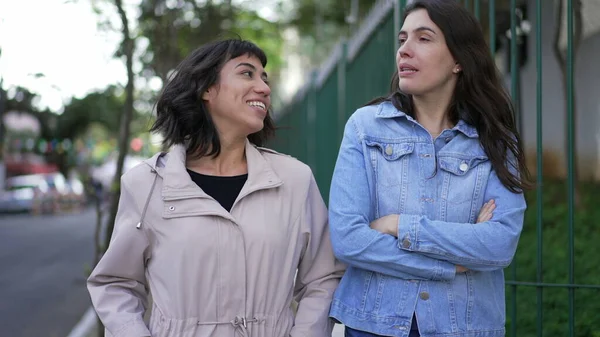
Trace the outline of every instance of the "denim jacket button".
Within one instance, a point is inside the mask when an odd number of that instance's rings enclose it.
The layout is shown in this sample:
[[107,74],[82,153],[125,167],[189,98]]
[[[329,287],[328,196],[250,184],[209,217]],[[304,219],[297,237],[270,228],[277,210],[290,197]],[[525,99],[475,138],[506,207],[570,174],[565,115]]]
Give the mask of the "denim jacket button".
[[393,149],[391,145],[387,145],[385,151],[386,154],[388,155],[392,155],[393,153]]
[[460,164],[459,169],[463,172],[467,171],[468,167],[468,164],[464,162]]
[[408,239],[404,239],[402,242],[403,249],[404,248],[409,248],[411,243],[410,242]]
[[429,293],[427,292],[421,292],[419,295],[422,300],[428,300],[429,298]]

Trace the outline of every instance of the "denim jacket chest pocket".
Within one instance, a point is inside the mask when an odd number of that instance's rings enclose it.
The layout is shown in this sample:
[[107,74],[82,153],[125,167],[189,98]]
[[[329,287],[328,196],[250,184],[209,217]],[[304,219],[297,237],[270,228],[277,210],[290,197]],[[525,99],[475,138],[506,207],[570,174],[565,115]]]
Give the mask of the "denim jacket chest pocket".
[[404,142],[387,142],[371,140],[366,140],[370,162],[375,173],[376,185],[380,187],[396,187],[401,185],[408,179],[409,169],[409,162],[408,157],[414,150],[414,143]]
[[446,154],[440,153],[438,157],[439,166],[442,176],[442,200],[453,207],[464,207],[462,214],[473,204],[475,204],[483,198],[483,193],[488,176],[491,168],[491,164],[486,155],[478,155],[458,154],[450,153]]

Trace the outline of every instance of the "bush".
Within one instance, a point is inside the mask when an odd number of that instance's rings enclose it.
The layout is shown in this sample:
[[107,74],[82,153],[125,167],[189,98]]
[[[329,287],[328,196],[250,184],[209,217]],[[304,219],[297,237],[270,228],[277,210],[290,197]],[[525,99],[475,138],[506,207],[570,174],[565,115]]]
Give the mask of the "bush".
[[[569,237],[567,191],[567,183],[558,181],[545,181],[542,190],[542,269],[543,283],[569,284]],[[594,227],[600,222],[600,205],[596,201],[600,195],[600,185],[588,183],[579,187],[578,206],[574,213],[574,284],[600,285],[600,257],[599,253],[600,231]],[[516,256],[512,265],[505,270],[506,280],[517,280],[523,282],[536,282],[538,253],[537,218],[537,191],[527,192],[528,209],[526,213],[524,226]],[[537,336],[537,322],[538,316],[537,287],[519,285],[515,286],[506,285],[507,305],[507,336],[511,336],[513,316],[513,298],[516,292],[516,336],[520,337]],[[569,294],[568,287],[544,287],[543,291],[542,312],[543,336],[552,337],[569,336],[568,326],[569,318]],[[589,337],[600,336],[600,289],[575,288],[574,296],[575,337]]]

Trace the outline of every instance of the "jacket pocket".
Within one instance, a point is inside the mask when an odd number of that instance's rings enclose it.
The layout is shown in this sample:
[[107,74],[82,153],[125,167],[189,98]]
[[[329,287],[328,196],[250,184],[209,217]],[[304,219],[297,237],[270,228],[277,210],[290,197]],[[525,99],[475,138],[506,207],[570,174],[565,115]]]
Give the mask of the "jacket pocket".
[[475,200],[479,198],[484,186],[484,178],[489,174],[490,164],[487,156],[472,156],[453,154],[439,154],[439,167],[443,174],[442,199],[452,206],[460,205],[469,206]]
[[402,185],[408,178],[409,160],[410,155],[414,150],[414,143],[406,142],[386,142],[370,140],[366,140],[366,144],[369,150],[369,158],[373,168],[378,186],[391,187]]

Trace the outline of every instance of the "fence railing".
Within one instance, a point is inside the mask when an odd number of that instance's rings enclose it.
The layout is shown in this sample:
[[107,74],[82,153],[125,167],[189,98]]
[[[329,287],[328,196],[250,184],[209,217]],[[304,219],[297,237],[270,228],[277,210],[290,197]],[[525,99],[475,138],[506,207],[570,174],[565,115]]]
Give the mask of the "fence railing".
[[[510,91],[515,107],[518,127],[523,130],[522,88],[523,46],[529,38],[535,41],[533,49],[535,66],[535,76],[523,85],[535,86],[535,125],[527,129],[535,132],[535,174],[537,181],[536,190],[529,194],[525,228],[515,260],[506,272],[507,296],[507,330],[509,336],[600,336],[600,303],[600,294],[600,279],[598,270],[600,258],[594,258],[598,236],[587,231],[585,226],[595,226],[595,223],[584,223],[588,211],[584,204],[579,226],[575,227],[577,198],[583,199],[599,190],[578,189],[575,172],[574,49],[575,6],[581,3],[577,0],[551,1],[545,0],[462,0],[463,5],[472,11],[487,32],[491,54],[498,55],[500,48],[507,56],[506,75],[510,82]],[[278,118],[277,123],[282,129],[273,145],[278,150],[292,155],[311,166],[324,198],[328,200],[330,182],[345,122],[351,113],[374,97],[386,94],[395,65],[395,51],[397,47],[397,33],[400,29],[402,12],[407,0],[381,0],[374,6],[363,25],[351,39],[338,43],[329,59],[313,75]],[[544,180],[543,115],[545,103],[542,95],[544,83],[543,64],[544,34],[554,34],[544,29],[548,16],[543,14],[543,9],[548,6],[566,9],[566,15],[551,18],[566,18],[565,83],[566,163],[567,169],[566,180]],[[575,239],[576,232],[582,245],[591,244],[576,254]],[[583,292],[575,308],[576,289]],[[575,275],[588,282],[576,283]],[[555,196],[565,195],[567,200],[559,200]],[[576,259],[583,266],[576,270]]]

